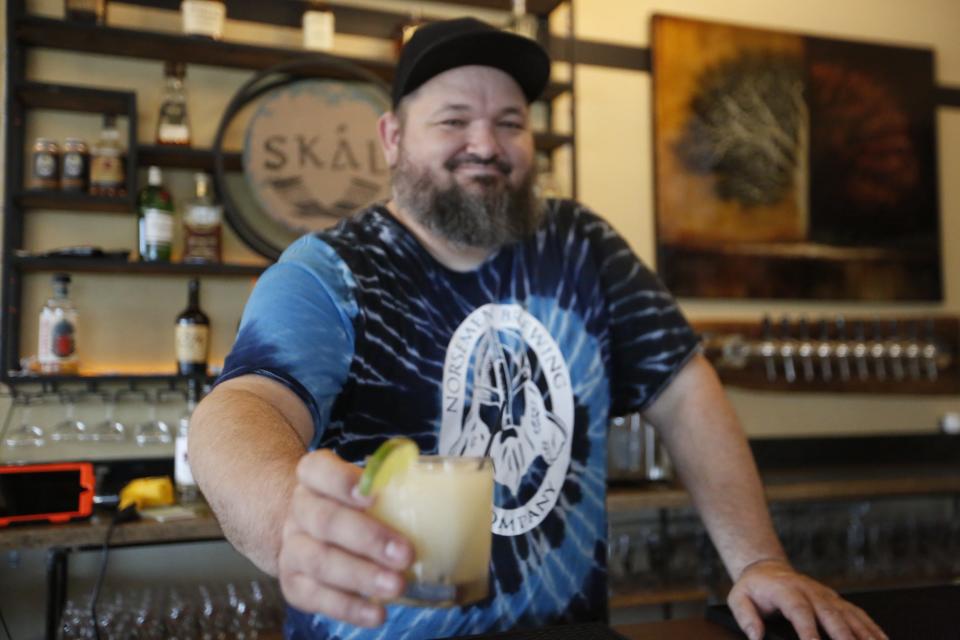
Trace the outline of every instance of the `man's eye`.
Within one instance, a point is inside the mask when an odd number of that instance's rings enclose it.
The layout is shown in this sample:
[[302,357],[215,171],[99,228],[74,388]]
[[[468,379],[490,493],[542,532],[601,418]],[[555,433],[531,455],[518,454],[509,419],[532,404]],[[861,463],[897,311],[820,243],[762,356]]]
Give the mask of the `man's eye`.
[[443,125],[451,127],[463,127],[467,124],[466,120],[460,119],[449,119],[442,121]]
[[499,124],[500,127],[510,129],[521,130],[525,128],[524,123],[516,121],[501,121]]

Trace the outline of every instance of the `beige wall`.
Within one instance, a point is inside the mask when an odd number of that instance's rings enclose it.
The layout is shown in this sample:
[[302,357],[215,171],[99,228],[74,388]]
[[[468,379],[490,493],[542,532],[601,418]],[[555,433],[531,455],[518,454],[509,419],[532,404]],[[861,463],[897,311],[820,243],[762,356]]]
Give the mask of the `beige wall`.
[[[579,37],[636,46],[647,46],[650,17],[655,11],[807,33],[931,47],[936,50],[938,82],[960,87],[960,39],[956,38],[960,6],[955,0],[862,0],[793,2],[786,0],[649,0],[578,0],[575,17]],[[655,256],[652,190],[651,83],[649,74],[581,65],[576,69],[579,185],[580,198],[614,223],[643,259],[652,264]],[[172,277],[142,278],[77,274],[73,291],[82,315],[80,356],[100,370],[169,370],[172,366],[172,324],[185,299],[185,279]],[[930,429],[943,411],[960,410],[960,399],[783,394],[735,391],[731,392],[751,434],[775,434]],[[28,65],[32,79],[53,82],[74,82],[137,90],[141,140],[152,139],[162,75],[162,63],[40,50],[29,55]],[[726,302],[682,300],[690,317],[758,317],[763,313],[885,313],[960,312],[960,251],[945,251],[946,301],[941,305],[880,305],[750,301]],[[29,248],[38,249],[88,242],[111,247],[132,247],[136,241],[134,216],[30,212],[25,229]],[[188,79],[196,146],[208,146],[221,110],[248,72],[190,65]],[[939,110],[942,234],[948,247],[960,239],[960,184],[947,178],[960,172],[960,110]],[[213,319],[213,361],[221,361],[228,350],[242,306],[253,283],[247,279],[204,279],[203,304]],[[35,112],[27,123],[27,140],[43,133],[60,139],[76,133],[94,140],[100,123],[94,115]],[[28,276],[23,308],[22,353],[35,353],[36,329],[33,320],[49,290],[47,274]],[[177,31],[177,14],[112,5],[111,22]],[[296,46],[298,31],[229,23],[226,38]],[[341,36],[337,43],[343,52],[388,55],[383,43]],[[258,258],[228,233],[225,255],[234,262],[256,262]],[[176,198],[188,195],[191,179],[189,171],[166,171]],[[36,0],[32,5],[36,11],[57,15],[63,3],[58,0]],[[242,131],[236,127],[227,143],[236,146]],[[396,7],[398,3],[381,0],[380,5]]]

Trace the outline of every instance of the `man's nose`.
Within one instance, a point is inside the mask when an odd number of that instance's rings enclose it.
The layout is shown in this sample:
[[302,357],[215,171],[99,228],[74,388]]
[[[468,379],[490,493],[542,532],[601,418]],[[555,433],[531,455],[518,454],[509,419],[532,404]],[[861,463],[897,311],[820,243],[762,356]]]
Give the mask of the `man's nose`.
[[475,155],[485,160],[489,160],[500,157],[503,153],[496,135],[496,132],[492,124],[483,122],[478,122],[473,124],[468,131],[467,152]]

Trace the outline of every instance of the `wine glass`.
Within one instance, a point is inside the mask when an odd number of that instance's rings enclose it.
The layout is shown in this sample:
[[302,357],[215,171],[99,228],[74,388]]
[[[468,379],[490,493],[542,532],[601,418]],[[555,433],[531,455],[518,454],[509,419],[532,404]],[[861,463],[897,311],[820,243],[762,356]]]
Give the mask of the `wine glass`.
[[115,416],[117,401],[117,396],[110,395],[107,391],[102,393],[93,395],[93,399],[103,404],[103,419],[93,425],[89,431],[89,439],[98,442],[120,442],[126,439],[126,428],[123,422],[116,419]]
[[134,438],[137,444],[141,446],[146,446],[154,444],[169,444],[172,440],[171,430],[168,424],[164,421],[158,418],[157,409],[157,400],[156,396],[149,396],[148,403],[148,417],[146,421],[138,423],[134,429]]
[[43,428],[32,419],[32,408],[39,403],[39,397],[31,394],[19,394],[14,397],[12,408],[8,415],[8,423],[5,427],[4,444],[9,447],[39,447],[45,445],[45,434]]
[[86,422],[77,417],[77,394],[65,392],[60,395],[60,401],[63,405],[65,409],[65,414],[64,419],[55,424],[51,429],[49,435],[50,439],[57,442],[72,442],[90,439]]

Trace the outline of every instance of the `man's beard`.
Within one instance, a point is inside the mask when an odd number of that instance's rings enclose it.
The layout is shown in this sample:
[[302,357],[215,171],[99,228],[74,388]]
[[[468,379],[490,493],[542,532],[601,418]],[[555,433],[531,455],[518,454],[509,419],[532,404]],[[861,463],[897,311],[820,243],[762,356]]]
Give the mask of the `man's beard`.
[[[444,168],[451,172],[451,186],[446,188],[439,187],[428,169],[418,169],[401,149],[399,161],[392,175],[394,197],[400,208],[412,214],[417,221],[430,231],[457,245],[477,248],[492,249],[527,238],[536,231],[542,217],[542,204],[535,191],[535,173],[532,169],[518,186],[512,187],[505,181],[512,168],[501,160],[483,160],[473,155],[458,156],[448,161]],[[503,174],[503,187],[494,187],[492,178],[480,176],[473,178],[479,184],[488,183],[478,192],[469,191],[458,184],[452,175],[457,166],[465,163],[491,164]]]

